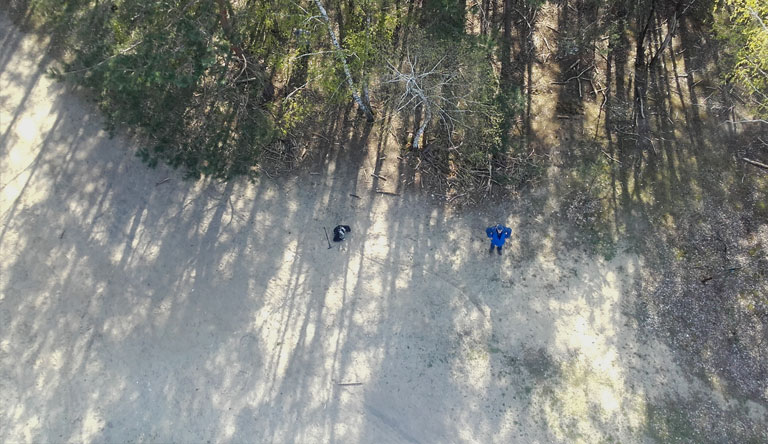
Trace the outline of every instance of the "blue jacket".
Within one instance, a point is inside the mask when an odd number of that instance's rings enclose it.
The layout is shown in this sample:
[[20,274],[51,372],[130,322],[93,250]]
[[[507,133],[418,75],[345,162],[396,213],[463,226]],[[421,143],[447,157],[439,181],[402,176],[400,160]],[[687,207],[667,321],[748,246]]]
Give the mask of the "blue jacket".
[[503,246],[507,238],[511,237],[511,228],[505,227],[503,228],[501,233],[497,233],[495,225],[486,229],[486,234],[491,240],[492,245],[499,247]]

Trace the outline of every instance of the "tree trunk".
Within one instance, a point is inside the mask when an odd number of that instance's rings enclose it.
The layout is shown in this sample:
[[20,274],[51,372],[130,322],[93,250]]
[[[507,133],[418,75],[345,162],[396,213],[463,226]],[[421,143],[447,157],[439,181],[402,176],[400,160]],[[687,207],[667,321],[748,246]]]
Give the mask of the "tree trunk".
[[333,30],[333,28],[325,9],[319,0],[313,0],[318,9],[319,10],[328,30],[330,38],[338,56],[342,63],[347,83],[351,91],[354,100],[366,116],[368,121],[371,122],[375,119],[372,112],[364,103],[356,89],[347,61],[346,57],[339,43]]
[[227,0],[216,0],[219,7],[220,23],[227,38],[232,44],[233,51],[237,56],[240,59],[247,64],[247,60],[242,49],[239,45],[232,41],[232,29],[230,20],[230,16],[232,12],[232,8]]

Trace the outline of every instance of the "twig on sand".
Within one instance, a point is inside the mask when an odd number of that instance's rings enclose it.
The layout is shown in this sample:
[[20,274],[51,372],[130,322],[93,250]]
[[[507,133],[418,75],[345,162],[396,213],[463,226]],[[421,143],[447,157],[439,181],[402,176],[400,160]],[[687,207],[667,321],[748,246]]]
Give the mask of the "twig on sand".
[[350,193],[349,196],[356,197],[354,198],[361,199],[361,197],[360,196],[356,194]]
[[160,185],[169,181],[170,181],[170,177],[166,178],[156,183],[156,186]]
[[400,194],[391,192],[384,191],[377,188],[376,193],[388,195],[395,196],[400,196]]
[[384,177],[373,173],[372,172],[371,176],[384,181],[387,181],[387,178]]

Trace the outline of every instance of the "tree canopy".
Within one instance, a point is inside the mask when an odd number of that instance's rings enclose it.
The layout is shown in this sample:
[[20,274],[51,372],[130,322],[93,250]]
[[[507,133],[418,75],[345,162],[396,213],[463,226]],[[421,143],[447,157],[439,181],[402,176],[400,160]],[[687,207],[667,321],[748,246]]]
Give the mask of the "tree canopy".
[[[161,161],[184,169],[189,177],[211,176],[224,179],[241,175],[256,176],[264,153],[278,151],[287,158],[295,155],[295,148],[332,109],[353,104],[370,122],[381,109],[395,113],[398,137],[415,152],[431,152],[431,167],[477,185],[490,179],[501,185],[528,175],[518,170],[531,140],[533,65],[550,64],[561,73],[564,93],[582,97],[584,82],[592,78],[591,100],[598,100],[596,57],[634,57],[632,108],[606,110],[613,125],[628,125],[639,134],[636,145],[648,150],[647,91],[654,66],[687,15],[698,14],[700,22],[713,21],[726,53],[725,80],[744,87],[756,113],[768,116],[768,3],[759,0],[675,1],[656,0],[603,2],[584,0],[559,5],[564,21],[555,43],[536,35],[542,0],[425,0],[417,3],[403,0],[130,0],[11,0],[23,5],[63,50],[65,63],[56,74],[89,87],[114,128],[123,125],[142,128],[148,142],[139,154],[151,165]],[[564,100],[557,105],[564,114],[579,111]],[[541,61],[543,46],[556,53],[554,59]],[[617,79],[616,88],[624,88],[623,79]]]
[[731,67],[729,72],[733,79],[745,87],[758,114],[764,117],[768,117],[768,2],[760,0],[721,0],[716,7],[717,29],[721,37],[726,41],[731,59]]

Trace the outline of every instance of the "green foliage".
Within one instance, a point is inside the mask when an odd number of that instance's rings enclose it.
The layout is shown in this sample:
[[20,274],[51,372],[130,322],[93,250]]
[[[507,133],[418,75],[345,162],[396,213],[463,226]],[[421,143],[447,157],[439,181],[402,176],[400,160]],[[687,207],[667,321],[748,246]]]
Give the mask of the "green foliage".
[[137,154],[151,166],[161,161],[185,170],[186,176],[194,178],[206,175],[224,179],[239,175],[253,175],[261,147],[270,141],[274,133],[272,124],[261,104],[267,78],[258,66],[243,69],[232,48],[243,40],[225,32],[220,21],[216,3],[212,1],[190,2],[181,0],[161,2],[147,0],[133,1],[94,2],[83,0],[64,3],[52,0],[37,0],[33,6],[40,12],[39,19],[59,30],[57,36],[71,53],[62,70],[53,72],[61,78],[75,81],[91,89],[96,100],[107,116],[110,130],[125,125],[143,128],[149,144]]
[[326,38],[328,34],[309,33],[307,28],[309,24],[307,20],[308,12],[300,6],[299,2],[280,0],[261,0],[257,1],[240,2],[243,6],[234,11],[235,15],[231,40],[235,43],[241,44],[255,57],[261,60],[264,66],[277,70],[283,69],[296,48],[314,44],[321,38]]
[[[246,3],[229,0],[72,0],[22,0],[40,28],[55,35],[54,39],[65,50],[63,67],[56,75],[87,87],[107,116],[110,130],[125,126],[141,128],[148,144],[137,154],[151,166],[161,162],[183,169],[188,177],[207,175],[220,178],[254,174],[263,147],[279,138],[295,138],[327,115],[325,111],[351,100],[339,53],[331,46],[326,23],[319,18],[315,3],[307,1],[267,0]],[[510,170],[509,165],[523,165],[512,146],[510,126],[525,107],[520,87],[508,86],[501,91],[495,61],[498,50],[497,34],[475,35],[465,33],[466,3],[460,0],[431,0],[420,7],[386,0],[363,0],[352,2],[323,2],[346,57],[357,94],[370,88],[372,98],[382,100],[387,94],[388,61],[397,65],[410,50],[424,70],[439,64],[439,75],[424,80],[440,100],[443,113],[434,113],[428,134],[438,144],[453,147],[440,155],[445,175],[488,169],[488,155],[497,163],[492,180],[505,186],[529,179],[535,170],[527,167]],[[528,7],[539,5],[541,0],[530,0]]]
[[[343,47],[355,56],[350,58],[350,68],[361,77],[365,77],[369,71],[381,68],[380,63],[383,54],[391,53],[393,39],[396,23],[391,15],[387,14],[383,11],[371,12],[361,10],[357,25],[347,30]],[[356,7],[370,6],[363,2],[359,2]]]
[[428,0],[422,9],[422,23],[429,36],[433,38],[453,39],[461,37],[464,33],[465,17],[466,19],[465,2],[458,0]]
[[764,117],[768,116],[768,2],[761,0],[721,0],[715,4],[714,16],[715,20],[715,29],[720,37],[725,42],[732,67],[730,74],[733,79],[745,87],[754,99],[755,108],[758,114]]

